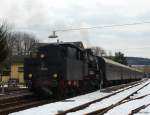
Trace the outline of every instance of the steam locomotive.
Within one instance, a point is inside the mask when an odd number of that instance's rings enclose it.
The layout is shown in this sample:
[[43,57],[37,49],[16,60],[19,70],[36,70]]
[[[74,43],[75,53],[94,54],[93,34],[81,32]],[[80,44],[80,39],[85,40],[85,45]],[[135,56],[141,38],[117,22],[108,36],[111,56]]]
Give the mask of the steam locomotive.
[[141,79],[143,75],[143,73],[138,70],[132,68],[118,63],[105,58],[93,55],[92,50],[90,49],[85,49],[83,46],[82,42],[74,42],[70,43],[67,42],[63,43],[54,43],[48,44],[38,48],[37,54],[32,57],[24,59],[24,78],[28,87],[33,91],[38,94],[46,96],[58,96],[74,95],[79,94],[83,92],[88,92],[93,91],[97,89],[101,89],[101,87],[105,87],[111,85],[119,84],[128,82]]

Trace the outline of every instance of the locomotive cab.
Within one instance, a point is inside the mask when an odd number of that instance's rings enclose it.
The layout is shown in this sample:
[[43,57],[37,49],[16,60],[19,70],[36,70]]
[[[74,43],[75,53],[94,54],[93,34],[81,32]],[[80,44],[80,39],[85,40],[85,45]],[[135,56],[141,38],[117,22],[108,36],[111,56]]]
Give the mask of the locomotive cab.
[[29,59],[26,63],[25,66],[29,67],[32,66],[32,68],[30,69],[25,69],[25,78],[29,78],[32,83],[28,83],[31,85],[31,89],[32,89],[37,92],[42,92],[46,94],[47,95],[52,95],[58,93],[57,91],[59,91],[59,94],[61,90],[63,93],[65,89],[66,92],[70,92],[66,90],[69,90],[68,87],[78,87],[78,81],[83,79],[84,74],[83,65],[83,61],[84,57],[82,49],[79,48],[74,45],[70,44],[50,44],[39,48],[38,50],[36,59],[34,59],[34,61],[37,60],[36,62],[36,66],[35,67],[33,63],[31,64],[29,64]]

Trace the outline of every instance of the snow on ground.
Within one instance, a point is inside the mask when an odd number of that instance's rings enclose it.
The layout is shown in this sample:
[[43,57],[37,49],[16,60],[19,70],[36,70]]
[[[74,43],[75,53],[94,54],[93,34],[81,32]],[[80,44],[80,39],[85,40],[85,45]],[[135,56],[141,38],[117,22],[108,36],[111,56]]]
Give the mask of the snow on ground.
[[123,115],[127,115],[133,110],[143,105],[149,104],[150,102],[150,96],[147,96],[147,97],[140,99],[131,101],[127,103],[125,103],[117,107],[116,107],[113,109],[107,112],[105,115],[121,115],[119,114]]
[[[127,103],[125,103],[117,107],[116,107],[113,109],[107,112],[105,115],[120,115],[121,112],[121,115],[127,115],[133,110],[143,105],[149,104],[150,102],[150,95],[148,96],[147,96],[143,98],[136,100],[131,101]],[[149,94],[150,94],[150,83],[149,85],[142,89],[143,90],[137,91],[139,92],[135,95],[131,97],[132,99],[142,96]],[[138,113],[135,115],[141,115],[143,114],[150,115],[150,106],[142,110]]]
[[150,94],[150,85],[147,86],[142,89],[143,90],[137,91],[139,92],[130,98],[135,98],[140,97],[144,95]]
[[[108,98],[99,102],[92,104],[88,107],[82,110],[75,112],[69,113],[66,115],[82,115],[88,113],[89,113],[98,109],[101,109],[109,106],[118,102],[126,97],[131,94],[133,93],[131,92],[133,92],[140,88],[149,82],[150,82],[150,80],[148,81],[147,82],[132,88],[124,91]],[[110,114],[113,115],[120,115],[120,111],[119,114]],[[122,115],[122,111],[121,114]]]
[[[57,114],[59,112],[64,111],[70,109],[71,109],[85,103],[101,98],[106,96],[107,95],[112,94],[110,93],[106,93],[97,91],[92,93],[91,93],[80,96],[79,96],[72,98],[57,102],[48,104],[42,106],[36,107],[29,109],[13,113],[9,114],[12,115],[34,115],[32,114],[37,115],[50,115]],[[123,95],[127,95],[129,94],[138,88],[139,88],[146,84],[148,81],[145,83],[143,83],[143,84],[130,89],[130,90],[127,91],[113,98],[108,98],[106,102],[102,101],[101,102],[94,105],[94,104],[87,108],[85,109],[89,111],[91,110],[95,110],[96,108],[108,106],[108,104],[113,103],[111,102],[116,102],[118,100],[122,99]],[[74,114],[80,115],[82,115],[82,110],[81,113],[76,113]],[[74,113],[71,113],[69,114],[73,114]]]
[[[9,86],[5,84],[3,87],[7,87]],[[3,85],[0,85],[0,89],[2,86]]]
[[48,104],[41,106],[33,108],[18,112],[10,114],[11,115],[51,115],[56,114],[60,111],[64,111],[80,105],[86,103],[100,98],[110,94],[111,93],[100,93],[100,91],[96,91],[96,92],[91,93],[80,96],[79,96],[72,98],[57,102]]
[[23,89],[28,87],[24,85],[18,85],[19,88],[23,88]]

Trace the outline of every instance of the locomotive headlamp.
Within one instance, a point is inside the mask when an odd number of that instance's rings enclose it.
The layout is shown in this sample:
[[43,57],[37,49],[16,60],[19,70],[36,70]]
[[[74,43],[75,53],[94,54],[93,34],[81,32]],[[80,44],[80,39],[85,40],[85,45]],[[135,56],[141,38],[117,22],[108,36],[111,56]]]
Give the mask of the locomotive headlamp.
[[46,56],[43,54],[41,54],[40,57],[43,58]]
[[53,73],[53,77],[56,78],[59,76],[55,73],[54,75]]
[[31,73],[27,76],[30,78],[32,78],[32,74]]

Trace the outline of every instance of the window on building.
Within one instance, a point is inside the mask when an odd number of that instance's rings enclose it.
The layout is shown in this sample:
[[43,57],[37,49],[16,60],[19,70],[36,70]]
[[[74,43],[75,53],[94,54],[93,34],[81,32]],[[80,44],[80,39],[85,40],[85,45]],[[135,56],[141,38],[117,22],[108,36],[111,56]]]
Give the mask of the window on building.
[[3,71],[2,75],[5,76],[9,76],[10,75],[10,71]]
[[23,72],[24,70],[24,68],[22,67],[18,67],[18,72]]

